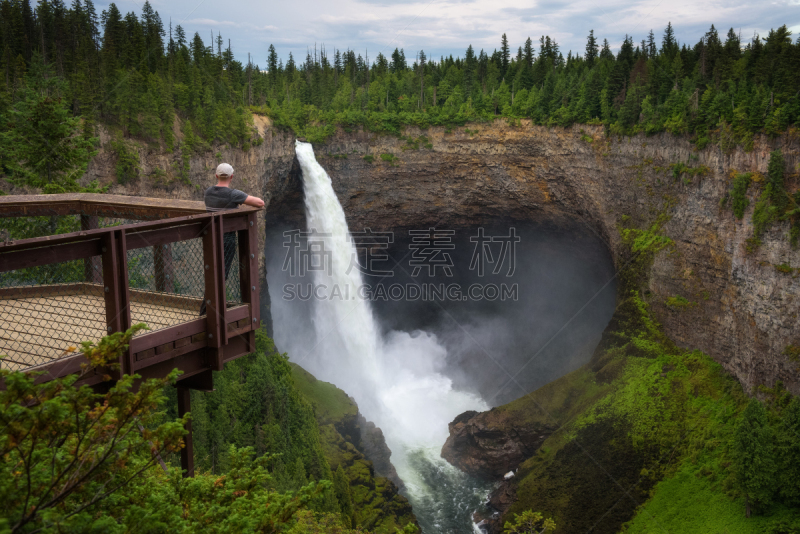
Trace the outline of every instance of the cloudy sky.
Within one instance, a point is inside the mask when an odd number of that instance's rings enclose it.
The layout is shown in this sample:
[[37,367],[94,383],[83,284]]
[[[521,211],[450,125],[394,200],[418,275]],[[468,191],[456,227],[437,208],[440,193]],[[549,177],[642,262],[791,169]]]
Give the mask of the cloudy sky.
[[[667,23],[671,20],[679,41],[694,44],[713,22],[723,36],[731,26],[747,40],[756,32],[763,36],[772,28],[785,24],[792,29],[794,38],[800,33],[800,0],[576,0],[570,3],[551,0],[329,0],[254,1],[210,0],[150,0],[165,23],[181,24],[190,36],[197,32],[209,43],[211,31],[229,40],[237,59],[246,61],[248,51],[260,66],[265,66],[268,46],[273,43],[284,62],[290,51],[302,61],[308,47],[324,45],[329,50],[350,48],[373,59],[379,51],[388,56],[395,47],[403,48],[410,60],[422,48],[429,57],[438,58],[442,55],[462,56],[469,43],[478,51],[482,48],[489,53],[499,47],[501,34],[506,33],[513,51],[530,36],[536,44],[540,35],[549,35],[557,41],[565,55],[568,50],[583,53],[587,35],[592,28],[601,41],[606,37],[616,50],[627,33],[638,43],[653,28],[659,42]],[[119,0],[116,4],[121,11],[140,13],[143,1]],[[98,0],[98,10],[104,9],[108,3]]]

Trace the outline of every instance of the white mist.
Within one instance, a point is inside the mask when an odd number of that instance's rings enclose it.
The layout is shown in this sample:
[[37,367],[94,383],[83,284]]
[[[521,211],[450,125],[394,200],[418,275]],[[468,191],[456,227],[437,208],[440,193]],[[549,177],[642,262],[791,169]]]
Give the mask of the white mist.
[[355,398],[362,413],[382,429],[392,454],[391,460],[406,485],[408,495],[418,515],[425,509],[433,510],[428,521],[420,522],[436,525],[443,509],[436,500],[442,497],[430,481],[435,478],[450,479],[454,485],[460,473],[440,458],[440,450],[448,435],[448,422],[466,410],[484,411],[489,408],[478,396],[454,390],[450,379],[441,374],[447,352],[432,334],[425,332],[392,332],[383,338],[374,318],[370,302],[359,296],[358,289],[363,283],[359,268],[350,268],[357,257],[344,214],[328,175],[315,159],[312,145],[297,141],[296,151],[303,175],[308,230],[324,234],[325,250],[330,252],[330,270],[313,270],[313,281],[316,286],[337,287],[346,298],[314,301],[313,313],[316,345],[300,363],[319,379],[331,382]]

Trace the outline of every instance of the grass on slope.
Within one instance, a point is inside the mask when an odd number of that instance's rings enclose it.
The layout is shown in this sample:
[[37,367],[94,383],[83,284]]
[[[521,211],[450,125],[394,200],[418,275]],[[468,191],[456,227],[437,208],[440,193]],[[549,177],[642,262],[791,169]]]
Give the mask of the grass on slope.
[[291,363],[293,376],[296,386],[311,404],[318,422],[322,424],[332,424],[343,420],[347,417],[355,417],[358,411],[357,405],[350,399],[346,393],[330,383],[319,380],[310,373],[295,363]]
[[660,482],[656,486],[653,498],[642,507],[634,518],[626,527],[624,532],[634,534],[760,534],[770,532],[781,532],[785,533],[798,532],[796,528],[791,528],[791,522],[797,520],[797,512],[778,506],[769,511],[769,515],[756,515],[746,518],[743,511],[744,506],[740,499],[733,499],[721,491],[708,476],[704,475],[704,467],[685,463],[675,475]]

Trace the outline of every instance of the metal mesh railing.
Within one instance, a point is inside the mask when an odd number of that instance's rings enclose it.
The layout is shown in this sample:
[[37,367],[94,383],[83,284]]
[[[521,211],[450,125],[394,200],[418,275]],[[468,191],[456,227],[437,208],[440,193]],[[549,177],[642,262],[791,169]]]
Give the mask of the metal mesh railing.
[[79,215],[54,215],[48,216],[27,216],[7,218],[0,218],[0,241],[9,241],[69,233],[81,230]]
[[102,263],[100,255],[89,258],[50,264],[0,273],[0,355],[6,355],[0,361],[1,368],[17,369],[40,365],[71,354],[78,349],[82,341],[99,339],[106,334],[107,319],[102,282]]
[[[136,249],[127,251],[128,275],[131,306],[131,318],[133,323],[144,322],[151,330],[158,330],[205,315],[205,309],[202,305],[205,287],[202,239],[197,238],[170,244]],[[242,302],[240,284],[238,246],[235,239],[225,238],[226,290],[226,299],[229,307]]]
[[[37,366],[74,353],[83,341],[95,341],[107,334],[106,286],[104,282],[102,257],[98,256],[23,268],[0,273],[0,356],[0,367],[14,369]],[[151,331],[160,330],[204,316],[205,270],[202,237],[196,237],[166,244],[140,246],[126,251],[131,323],[146,323]],[[0,218],[0,241],[11,241],[140,223],[142,218],[112,217],[95,217],[90,220],[80,215],[54,215]],[[238,242],[235,232],[224,235],[224,265],[226,273],[226,299],[229,307],[242,303]]]

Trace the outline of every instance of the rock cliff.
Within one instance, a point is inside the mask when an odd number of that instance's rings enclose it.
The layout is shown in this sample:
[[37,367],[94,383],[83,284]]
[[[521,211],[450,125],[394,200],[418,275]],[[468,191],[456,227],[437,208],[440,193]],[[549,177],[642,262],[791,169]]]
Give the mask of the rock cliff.
[[[731,188],[730,170],[766,172],[770,150],[783,148],[790,191],[798,188],[800,144],[797,137],[759,138],[751,152],[737,149],[725,154],[716,145],[697,152],[688,140],[667,134],[606,139],[599,127],[548,128],[523,124],[514,128],[501,122],[472,125],[449,132],[444,129],[408,130],[404,138],[340,132],[315,150],[321,163],[328,170],[351,227],[395,231],[432,226],[447,228],[473,227],[493,222],[531,221],[556,227],[579,226],[598,234],[608,245],[619,268],[623,260],[618,224],[624,220],[645,229],[661,214],[667,219],[662,230],[676,245],[658,255],[649,274],[650,303],[668,335],[681,346],[702,349],[735,375],[748,390],[760,384],[772,386],[780,379],[794,394],[800,394],[800,375],[783,350],[798,341],[800,301],[800,251],[790,248],[787,222],[776,224],[762,239],[762,245],[749,254],[745,242],[752,234],[751,213],[761,187],[750,187],[750,207],[741,221],[719,203]],[[259,183],[270,200],[269,220],[302,225],[302,189],[289,137],[269,131],[263,154],[271,161]],[[668,166],[681,163],[701,173],[674,178]],[[691,304],[677,311],[665,305],[670,297],[683,297]]]

